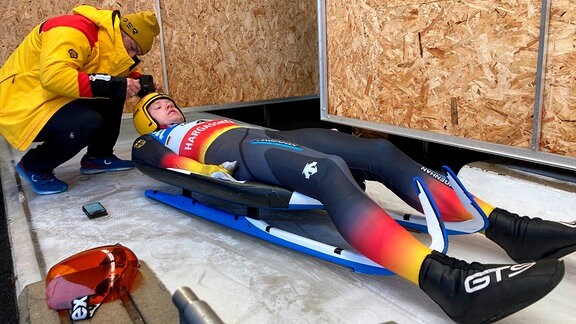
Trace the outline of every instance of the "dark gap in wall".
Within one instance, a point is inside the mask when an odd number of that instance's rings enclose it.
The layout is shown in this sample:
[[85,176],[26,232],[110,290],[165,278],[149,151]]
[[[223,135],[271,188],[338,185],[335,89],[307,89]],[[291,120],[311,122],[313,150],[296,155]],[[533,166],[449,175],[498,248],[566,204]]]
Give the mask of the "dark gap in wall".
[[16,278],[14,277],[11,241],[8,230],[8,220],[3,193],[2,182],[0,178],[0,323],[19,323],[19,317],[16,294],[15,283]]

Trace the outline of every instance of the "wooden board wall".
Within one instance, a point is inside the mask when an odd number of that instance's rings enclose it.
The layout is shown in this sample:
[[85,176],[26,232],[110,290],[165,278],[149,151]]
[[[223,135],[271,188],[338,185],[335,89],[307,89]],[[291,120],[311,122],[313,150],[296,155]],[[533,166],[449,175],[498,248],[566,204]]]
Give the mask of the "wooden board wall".
[[[182,107],[235,103],[304,96],[318,94],[318,76],[316,6],[315,0],[275,1],[200,1],[162,0],[161,7],[167,62],[167,71],[170,94],[176,98]],[[35,25],[49,17],[70,13],[72,8],[81,3],[108,9],[117,9],[124,13],[146,10],[155,11],[155,1],[137,0],[116,1],[110,0],[75,1],[71,0],[50,0],[22,1],[8,0],[3,7],[5,11],[0,26],[0,62],[4,62],[8,56]],[[163,84],[161,55],[158,37],[152,50],[141,58],[143,62],[140,67],[143,72],[154,75],[155,79]],[[126,111],[131,111],[135,100],[127,103]]]
[[244,102],[318,94],[318,49],[316,15],[316,0],[276,0],[198,1],[164,0],[163,5],[163,23],[167,47],[168,75],[171,93],[192,106],[237,102]]
[[[326,4],[328,75],[328,109],[330,114],[379,123],[399,126],[529,149],[532,133],[541,3],[535,0],[410,1],[406,0],[328,0]],[[568,1],[553,1],[553,11],[550,35],[549,59],[547,68],[546,111],[543,121],[541,150],[576,157],[576,103],[570,99],[574,97],[574,33],[574,6]]]
[[565,155],[576,156],[576,8],[573,1],[567,0],[555,0],[551,1],[550,23],[548,37],[548,52],[544,104],[544,112],[542,128],[541,148],[545,151]]

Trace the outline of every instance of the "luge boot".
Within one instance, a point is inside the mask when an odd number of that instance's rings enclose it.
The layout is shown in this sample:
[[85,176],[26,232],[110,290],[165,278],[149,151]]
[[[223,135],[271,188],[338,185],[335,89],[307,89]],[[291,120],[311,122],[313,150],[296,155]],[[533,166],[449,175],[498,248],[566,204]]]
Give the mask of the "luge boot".
[[437,303],[451,319],[458,323],[491,323],[516,312],[539,300],[551,291],[562,280],[564,273],[564,263],[560,260],[546,260],[530,263],[506,265],[481,264],[476,262],[470,263],[449,257],[434,250],[423,262],[419,275],[420,288]]
[[544,259],[557,259],[576,251],[576,222],[559,222],[543,220],[539,218],[531,218],[526,216],[520,217],[519,215],[497,208],[492,211],[489,218],[490,222],[489,227],[485,230],[486,237],[493,241],[503,248],[510,257],[517,262],[526,262]]

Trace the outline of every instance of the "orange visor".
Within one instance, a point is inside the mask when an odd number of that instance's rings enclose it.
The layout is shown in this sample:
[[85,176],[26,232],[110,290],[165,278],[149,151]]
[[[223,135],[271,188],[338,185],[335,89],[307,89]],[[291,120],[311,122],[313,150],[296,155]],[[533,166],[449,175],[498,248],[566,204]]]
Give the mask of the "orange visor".
[[119,244],[98,247],[78,253],[65,259],[52,267],[49,271],[46,278],[46,294],[48,306],[55,310],[70,310],[70,319],[77,320],[91,318],[98,307],[105,301],[111,301],[122,297],[131,289],[139,267],[139,260],[131,250]]

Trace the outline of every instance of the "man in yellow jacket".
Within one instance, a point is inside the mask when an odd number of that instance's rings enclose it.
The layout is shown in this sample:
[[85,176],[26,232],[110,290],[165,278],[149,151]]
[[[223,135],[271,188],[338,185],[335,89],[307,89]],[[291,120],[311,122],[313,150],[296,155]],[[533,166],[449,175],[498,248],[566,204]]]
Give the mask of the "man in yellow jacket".
[[33,142],[43,142],[36,147],[29,150],[17,165],[18,173],[30,183],[37,194],[51,194],[67,191],[68,185],[54,176],[54,169],[87,147],[87,152],[81,161],[81,172],[86,174],[133,169],[132,162],[117,158],[112,151],[118,137],[125,99],[137,94],[141,87],[136,67],[140,61],[137,57],[150,51],[155,37],[159,34],[159,26],[154,12],[144,11],[122,16],[118,11],[102,10],[84,5],[74,8],[72,14],[51,18],[35,27],[6,61],[0,70],[0,133],[11,145],[20,150],[27,150]]

